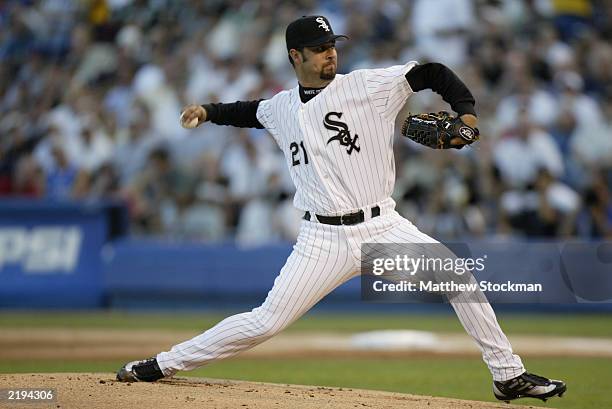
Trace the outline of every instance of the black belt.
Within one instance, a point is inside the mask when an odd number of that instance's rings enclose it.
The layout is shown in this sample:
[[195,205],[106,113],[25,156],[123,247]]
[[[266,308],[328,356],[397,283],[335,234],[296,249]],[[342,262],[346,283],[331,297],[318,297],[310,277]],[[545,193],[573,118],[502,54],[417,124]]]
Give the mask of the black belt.
[[[317,220],[321,223],[325,224],[334,225],[353,225],[358,224],[364,222],[365,218],[363,209],[358,211],[358,212],[346,214],[338,216],[328,216],[316,215]],[[380,215],[380,206],[375,206],[371,208],[371,216],[372,218],[376,217]],[[303,217],[304,220],[311,221],[311,213],[308,211],[306,211]]]

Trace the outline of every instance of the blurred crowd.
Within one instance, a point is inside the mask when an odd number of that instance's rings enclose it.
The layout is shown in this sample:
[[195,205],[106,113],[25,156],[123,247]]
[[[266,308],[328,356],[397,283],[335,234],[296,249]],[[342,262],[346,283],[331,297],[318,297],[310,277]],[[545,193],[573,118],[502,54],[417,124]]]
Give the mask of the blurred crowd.
[[[123,200],[128,206],[133,232],[216,241],[232,238],[248,245],[295,238],[302,214],[292,207],[293,188],[282,154],[265,131],[206,125],[190,132],[179,127],[180,108],[188,103],[227,102],[265,98],[297,84],[285,49],[284,29],[291,20],[306,14],[326,14],[336,33],[346,33],[351,39],[338,44],[340,72],[389,66],[413,60],[442,62],[455,70],[476,96],[482,140],[472,148],[454,151],[432,151],[398,136],[395,144],[397,180],[394,196],[400,212],[427,233],[443,238],[489,235],[593,238],[612,237],[612,0],[299,0],[290,2],[275,0],[79,0],[4,1],[0,1],[0,197],[17,196],[35,199],[95,201],[105,199]],[[424,90],[411,98],[402,114],[449,109],[438,95]]]

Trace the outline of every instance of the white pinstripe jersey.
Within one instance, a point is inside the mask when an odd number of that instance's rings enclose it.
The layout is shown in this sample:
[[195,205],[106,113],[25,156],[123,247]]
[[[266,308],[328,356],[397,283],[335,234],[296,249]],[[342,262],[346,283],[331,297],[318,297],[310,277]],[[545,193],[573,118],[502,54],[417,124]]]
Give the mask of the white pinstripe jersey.
[[325,215],[336,215],[350,212],[388,198],[392,193],[395,180],[395,169],[392,144],[395,118],[412,92],[404,75],[418,63],[410,62],[406,64],[382,69],[357,70],[345,75],[339,75],[315,97],[304,103],[300,102],[299,87],[280,92],[270,99],[260,102],[257,112],[257,119],[270,132],[285,155],[291,177],[297,189],[293,204],[299,209]]

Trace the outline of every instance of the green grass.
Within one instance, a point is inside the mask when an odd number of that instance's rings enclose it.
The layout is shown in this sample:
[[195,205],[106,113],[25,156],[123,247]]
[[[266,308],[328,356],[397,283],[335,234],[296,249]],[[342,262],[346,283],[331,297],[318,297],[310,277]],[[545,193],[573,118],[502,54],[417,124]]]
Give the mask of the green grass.
[[[4,327],[95,328],[106,328],[188,330],[194,331],[209,328],[228,314],[188,313],[161,314],[157,313],[59,313],[55,312],[33,313],[6,313],[0,313],[0,329]],[[312,313],[302,318],[291,326],[287,331],[320,331],[351,332],[384,329],[410,329],[446,332],[463,332],[462,327],[454,314],[362,314],[358,315],[334,314],[318,314]],[[531,334],[600,337],[612,337],[612,314],[553,314],[549,315],[537,314],[499,314],[498,318],[504,330],[510,334]]]
[[[455,358],[415,357],[396,359],[240,359],[226,360],[183,375],[245,380],[374,389],[428,395],[493,401],[489,373],[479,358]],[[64,312],[26,313],[2,312],[0,316],[0,328],[38,327],[43,328],[96,328],[189,330],[194,331],[207,329],[228,314],[188,313],[80,313]],[[562,399],[556,400],[548,405],[560,408],[612,408],[612,395],[607,392],[612,378],[612,359],[569,358],[528,358],[525,363],[530,371],[568,381],[568,394]],[[303,318],[289,328],[289,332],[312,331],[353,332],[380,329],[412,329],[449,332],[463,332],[459,322],[453,314],[418,315],[414,314],[371,314],[349,315],[312,313]],[[511,335],[520,334],[603,337],[612,338],[612,315],[578,314],[529,315],[525,314],[499,314],[499,319],[506,332]],[[32,372],[113,372],[123,365],[122,361],[0,361],[0,373]],[[540,405],[539,401],[526,400],[523,404]]]
[[[412,358],[397,360],[366,359],[360,360],[351,359],[299,360],[276,360],[258,361],[234,360],[213,365],[193,372],[188,375],[285,383],[324,385],[383,390],[424,395],[439,396],[479,400],[495,400],[492,396],[490,374],[480,359],[461,358],[451,359]],[[607,391],[612,374],[612,360],[568,358],[562,359],[529,359],[526,363],[532,372],[567,380],[569,393],[561,399],[551,404],[555,407],[564,408],[612,408],[612,398]],[[527,403],[537,405],[537,401],[528,400]]]
[[[444,358],[374,359],[309,359],[233,359],[224,361],[181,375],[243,380],[372,389],[417,394],[489,401],[493,401],[489,373],[482,362],[475,358]],[[529,359],[526,363],[532,372],[567,380],[569,392],[561,399],[556,399],[547,405],[535,400],[523,400],[523,404],[561,408],[612,408],[612,397],[608,392],[609,382],[612,377],[612,359],[562,358],[541,359]],[[123,362],[45,362],[0,362],[0,372],[114,372]]]

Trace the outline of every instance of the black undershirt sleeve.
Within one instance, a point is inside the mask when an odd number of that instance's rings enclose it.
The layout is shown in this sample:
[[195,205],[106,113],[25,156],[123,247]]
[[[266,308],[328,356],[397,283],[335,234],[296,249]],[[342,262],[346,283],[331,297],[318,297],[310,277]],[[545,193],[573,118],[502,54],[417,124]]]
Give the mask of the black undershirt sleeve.
[[232,103],[215,103],[202,105],[207,113],[207,120],[218,125],[227,125],[245,128],[254,128],[263,129],[264,127],[257,119],[257,113],[258,105],[263,100],[256,100],[254,101],[240,101]]
[[406,74],[406,78],[413,91],[417,92],[428,88],[439,94],[451,107],[459,116],[466,114],[476,115],[475,110],[475,99],[467,87],[454,73],[454,72],[444,65],[439,63],[427,63],[422,65],[418,65],[414,67]]

